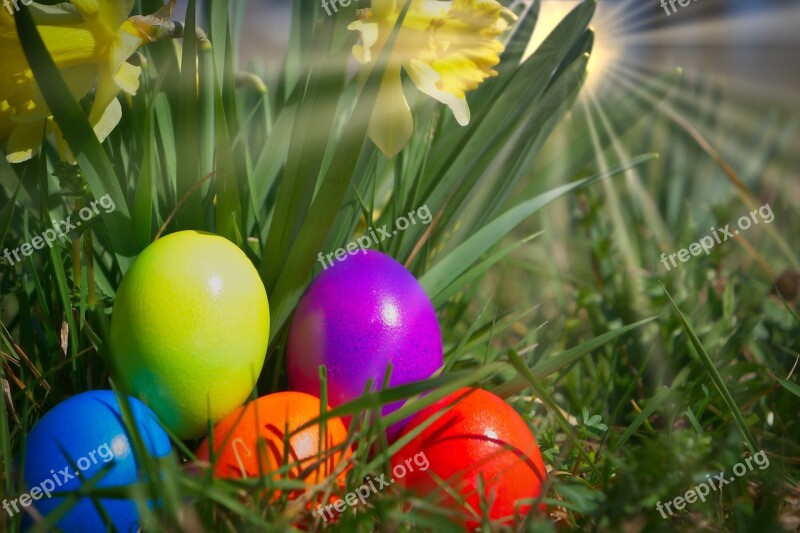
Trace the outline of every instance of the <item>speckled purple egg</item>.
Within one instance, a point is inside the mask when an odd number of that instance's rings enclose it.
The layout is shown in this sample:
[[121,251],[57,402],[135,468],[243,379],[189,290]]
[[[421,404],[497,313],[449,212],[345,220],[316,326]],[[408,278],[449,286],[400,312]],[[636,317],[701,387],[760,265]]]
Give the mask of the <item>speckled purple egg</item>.
[[[373,379],[373,390],[383,383],[388,364],[393,365],[389,387],[427,379],[443,365],[441,333],[433,305],[422,287],[410,272],[391,257],[376,251],[359,251],[323,271],[311,285],[299,303],[290,327],[288,342],[288,373],[292,389],[320,396],[319,367],[324,364],[327,369],[329,404],[333,407],[359,397],[363,392],[368,380]],[[391,426],[388,433],[390,438],[398,435],[406,421]],[[384,406],[383,415],[390,413],[402,405],[402,401]]]

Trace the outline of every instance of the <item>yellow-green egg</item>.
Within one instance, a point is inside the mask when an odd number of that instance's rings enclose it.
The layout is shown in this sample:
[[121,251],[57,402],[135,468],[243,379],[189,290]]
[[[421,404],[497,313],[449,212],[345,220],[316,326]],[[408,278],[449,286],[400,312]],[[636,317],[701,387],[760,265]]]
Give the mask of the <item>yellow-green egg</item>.
[[124,276],[114,303],[110,335],[111,350],[134,393],[149,405],[165,425],[183,439],[195,438],[205,433],[209,420],[214,424],[243,404],[252,391],[264,363],[269,335],[270,316],[266,291],[257,271],[244,253],[231,242],[220,236],[196,231],[183,231],[163,237],[146,248]]

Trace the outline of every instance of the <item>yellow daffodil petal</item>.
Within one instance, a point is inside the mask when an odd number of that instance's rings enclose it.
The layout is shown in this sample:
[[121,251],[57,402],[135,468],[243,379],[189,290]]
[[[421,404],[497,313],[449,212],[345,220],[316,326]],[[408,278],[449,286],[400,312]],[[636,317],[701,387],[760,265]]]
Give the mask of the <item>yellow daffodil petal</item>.
[[82,14],[85,19],[95,18],[98,14],[99,10],[98,0],[70,0],[70,3]]
[[99,0],[100,4],[100,15],[107,25],[115,31],[124,23],[135,6],[136,0]]
[[138,92],[140,75],[142,69],[127,62],[123,62],[114,74],[113,78],[118,88],[130,95],[134,95]]
[[[9,101],[15,109],[15,120],[20,123],[38,121],[47,118],[51,113],[47,106],[44,98],[31,75],[30,79],[26,78],[24,83],[20,83],[15,91],[9,94]],[[83,64],[69,67],[61,70],[62,77],[76,100],[83,98],[91,89],[94,84],[97,73],[97,67],[92,64]]]
[[132,19],[126,20],[120,25],[114,45],[115,49],[112,57],[115,60],[126,60],[145,42],[150,40],[140,25],[134,23]]
[[441,80],[440,74],[429,65],[417,60],[411,60],[406,69],[417,88],[424,93],[431,97],[448,106],[451,110],[458,123],[462,126],[468,125],[470,120],[470,110],[466,98],[463,93],[459,96],[447,91],[439,90],[438,85]]
[[9,163],[18,163],[26,161],[32,158],[34,151],[41,145],[42,139],[47,135],[47,120],[17,124],[12,131],[7,143],[6,150],[7,154],[6,158]]
[[[88,62],[94,59],[97,46],[96,40],[91,31],[81,27],[39,26],[38,30],[50,54],[57,66],[62,67]],[[13,78],[32,75],[22,48],[15,33],[0,36],[0,64],[3,65],[4,75]]]
[[[141,72],[141,69],[128,64],[127,61],[144,42],[145,39],[133,25],[126,21],[123,25],[115,42],[110,53],[109,64],[110,69],[113,74],[119,88],[124,90],[129,94],[135,94],[139,87],[138,77]],[[137,79],[131,79],[135,75]]]
[[138,91],[141,68],[123,62],[112,76],[105,68],[101,73],[98,83],[95,98],[89,118],[91,124],[96,125],[108,111],[107,107],[115,101],[120,89],[133,96]]
[[[89,118],[90,123],[97,124],[107,112],[109,106],[115,99],[121,89],[132,96],[138,91],[141,68],[127,63],[127,59],[136,51],[143,41],[137,30],[132,26],[120,31],[117,39],[112,47],[107,67],[101,68],[94,103]],[[129,33],[128,28],[137,34]],[[128,25],[127,20],[122,26]]]
[[133,8],[135,4],[135,0],[70,0],[71,4],[74,5],[86,20],[97,19],[111,32],[115,32],[126,19]]
[[100,119],[103,114],[110,103],[115,100],[119,92],[119,88],[116,83],[108,68],[104,67],[100,71],[96,89],[94,101],[88,119],[91,124],[96,124]]
[[356,60],[362,64],[366,64],[372,61],[372,56],[371,49],[377,42],[379,35],[379,27],[377,23],[367,23],[357,20],[348,25],[348,30],[360,32],[360,43],[353,46],[352,51]]
[[443,21],[452,7],[453,1],[423,0],[416,0],[409,10],[403,23],[403,30],[420,31],[427,31],[433,29]]
[[403,91],[400,66],[387,69],[378,94],[376,103],[369,123],[368,134],[372,140],[387,157],[395,156],[407,143],[413,134],[413,118]]
[[111,102],[105,109],[102,115],[93,126],[93,129],[99,141],[102,143],[118,124],[122,116],[122,109],[118,99],[114,98]]
[[415,10],[421,13],[424,13],[430,16],[439,17],[445,16],[452,7],[453,1],[451,0],[447,1],[437,0],[417,0],[417,4],[415,6]]
[[5,9],[0,9],[0,34],[5,32],[12,31],[15,27],[14,16]]

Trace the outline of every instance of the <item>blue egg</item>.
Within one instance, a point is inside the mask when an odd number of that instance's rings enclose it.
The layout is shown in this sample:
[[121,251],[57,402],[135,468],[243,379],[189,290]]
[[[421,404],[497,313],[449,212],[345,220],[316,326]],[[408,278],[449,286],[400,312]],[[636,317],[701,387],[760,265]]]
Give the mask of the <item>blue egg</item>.
[[[29,505],[44,516],[52,512],[64,501],[63,497],[52,496],[55,493],[76,491],[83,482],[77,472],[86,480],[105,472],[97,486],[104,488],[130,485],[140,480],[137,470],[138,462],[133,450],[131,436],[125,429],[121,409],[113,391],[94,391],[80,394],[66,400],[44,415],[27,436],[24,465],[25,493],[9,504],[12,513],[15,507],[27,516],[22,507]],[[148,453],[155,457],[165,457],[171,453],[171,442],[151,410],[138,400],[130,398],[130,407],[139,434]],[[91,498],[83,498],[55,525],[67,533],[90,533],[107,531],[103,518]],[[99,503],[117,531],[124,533],[137,531],[139,527],[139,513],[133,500],[111,499],[98,499]],[[32,521],[26,517],[23,525],[30,526]]]

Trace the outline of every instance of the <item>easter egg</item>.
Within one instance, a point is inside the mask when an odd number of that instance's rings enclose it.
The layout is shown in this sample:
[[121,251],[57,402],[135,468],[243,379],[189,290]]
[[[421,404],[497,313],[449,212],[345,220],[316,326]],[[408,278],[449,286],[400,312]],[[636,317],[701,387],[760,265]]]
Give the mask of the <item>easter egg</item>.
[[206,433],[209,419],[215,423],[244,403],[252,391],[264,363],[269,335],[270,316],[266,291],[257,271],[244,253],[230,241],[216,235],[194,231],[182,231],[159,239],[142,252],[124,276],[114,303],[110,334],[112,353],[125,373],[132,391],[154,409],[162,422],[182,439],[194,438]]
[[[287,350],[288,375],[291,388],[315,395],[320,395],[319,367],[325,364],[327,371],[327,390],[330,403],[334,407],[359,397],[364,391],[368,380],[372,380],[374,390],[383,384],[388,366],[393,366],[388,386],[396,386],[429,378],[443,365],[442,338],[434,307],[421,285],[401,264],[385,254],[372,250],[347,256],[317,276],[299,302],[290,326]],[[384,406],[383,415],[388,414],[403,405],[402,401]],[[389,431],[390,438],[399,433],[404,423],[397,423]]]
[[[95,476],[102,475],[95,487],[102,488],[124,486],[145,480],[137,473],[141,462],[134,456],[132,436],[123,424],[122,411],[113,391],[102,390],[79,394],[64,401],[47,413],[35,424],[26,439],[23,472],[28,493],[14,500],[13,507],[30,503],[43,517],[52,512],[64,502],[64,498],[52,495],[58,492],[74,492]],[[147,453],[154,457],[165,457],[171,453],[170,440],[150,409],[134,398],[130,398],[131,414]],[[85,496],[56,524],[59,529],[66,532],[87,533],[107,531],[102,515],[91,498]],[[97,501],[118,532],[136,531],[140,525],[136,503],[131,500],[101,498]]]
[[[417,413],[403,431],[404,436],[437,413],[445,412],[391,458],[392,472],[397,483],[410,491],[455,511],[467,529],[471,530],[479,526],[482,513],[481,501],[487,502],[489,519],[510,524],[515,514],[524,515],[531,511],[530,501],[539,495],[547,473],[536,441],[528,425],[518,413],[501,398],[485,390],[463,388]],[[466,505],[442,488],[437,480],[441,480],[463,499]],[[424,470],[414,466],[424,463],[431,465]]]
[[[318,398],[301,392],[279,392],[262,397],[231,413],[215,426],[213,433],[213,447],[208,437],[200,446],[196,454],[199,460],[213,463],[213,474],[220,478],[254,478],[272,474],[277,479],[283,477],[285,472],[276,472],[278,468],[289,467],[287,478],[302,479],[309,484],[318,484],[337,471],[341,459],[349,456],[349,451],[342,448],[348,434],[340,418],[326,419],[324,438],[320,438],[321,427],[316,423],[296,433],[297,429],[320,416],[321,404]],[[288,439],[289,450],[285,446],[287,432],[291,435]],[[344,481],[344,471],[338,473],[340,480]]]

